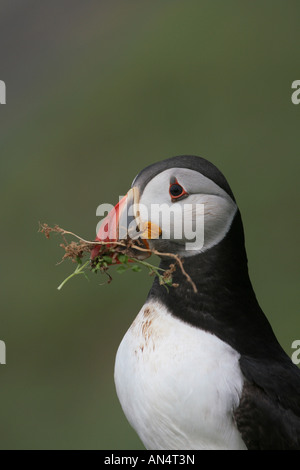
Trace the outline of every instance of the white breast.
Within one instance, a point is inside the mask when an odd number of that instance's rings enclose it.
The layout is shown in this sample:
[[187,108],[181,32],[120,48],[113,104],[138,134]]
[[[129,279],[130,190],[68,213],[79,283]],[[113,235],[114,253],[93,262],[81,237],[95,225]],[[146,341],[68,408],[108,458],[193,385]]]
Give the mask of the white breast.
[[161,303],[147,303],[141,310],[121,342],[117,353],[115,367],[115,380],[117,393],[126,417],[138,434],[147,449],[185,450],[198,449],[246,449],[233,420],[233,411],[238,405],[243,385],[243,378],[239,365],[239,354],[228,345],[213,335],[190,325],[172,316]]

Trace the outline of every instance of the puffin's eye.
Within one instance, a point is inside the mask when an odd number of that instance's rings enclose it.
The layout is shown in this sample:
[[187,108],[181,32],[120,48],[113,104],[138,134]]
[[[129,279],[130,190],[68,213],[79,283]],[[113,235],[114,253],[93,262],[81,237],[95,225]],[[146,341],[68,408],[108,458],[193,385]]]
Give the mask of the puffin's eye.
[[187,194],[187,193],[181,185],[177,181],[175,182],[170,184],[169,192],[172,199],[172,200],[176,200]]

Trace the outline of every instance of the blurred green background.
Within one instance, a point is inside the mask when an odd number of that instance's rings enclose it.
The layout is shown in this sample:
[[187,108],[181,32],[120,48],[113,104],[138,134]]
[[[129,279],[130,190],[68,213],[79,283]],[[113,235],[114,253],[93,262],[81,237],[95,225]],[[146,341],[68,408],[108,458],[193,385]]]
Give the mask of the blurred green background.
[[204,156],[218,166],[229,180],[243,216],[251,276],[258,298],[280,341],[290,356],[292,340],[300,339],[300,322],[297,306],[298,288],[300,107],[291,103],[291,82],[299,78],[300,4],[298,0],[210,1],[73,1],[2,0],[0,4],[0,77],[7,85],[7,104],[0,107],[1,186],[1,232],[3,252],[1,256],[1,310],[0,337],[7,346],[7,365],[0,365],[0,445],[2,449],[143,449],[139,439],[126,421],[115,394],[113,378],[114,359],[119,342],[143,303],[151,284],[147,273],[116,275],[111,285],[99,286],[100,278],[76,278],[60,292],[55,288],[73,268],[71,262],[56,266],[63,253],[54,236],[48,241],[38,232],[38,222],[56,223],[87,238],[95,237],[96,209],[101,202],[117,202],[119,195],[125,194],[136,174],[147,165],[170,156],[187,153]]

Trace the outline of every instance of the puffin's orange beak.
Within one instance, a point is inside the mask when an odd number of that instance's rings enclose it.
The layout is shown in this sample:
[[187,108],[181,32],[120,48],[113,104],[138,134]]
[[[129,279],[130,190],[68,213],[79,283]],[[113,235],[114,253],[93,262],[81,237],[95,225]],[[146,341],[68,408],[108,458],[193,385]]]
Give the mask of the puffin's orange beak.
[[[148,250],[149,246],[147,239],[156,238],[161,234],[161,230],[149,222],[144,223],[139,220],[139,217],[136,217],[139,200],[139,193],[138,188],[134,187],[129,190],[129,191],[116,205],[103,220],[98,231],[95,241],[111,242],[115,242],[130,238],[139,238],[143,243]],[[98,255],[102,245],[98,245],[91,251],[91,259],[94,259]],[[136,250],[139,258],[144,258],[150,256],[150,254],[146,252]]]
[[[124,213],[125,207],[127,207],[128,192],[115,206],[108,214],[103,220],[98,231],[95,241],[111,242],[115,242],[120,240],[119,231],[119,224],[122,212]],[[99,253],[101,246],[102,245],[98,245],[92,250],[91,255],[91,259],[94,259]]]

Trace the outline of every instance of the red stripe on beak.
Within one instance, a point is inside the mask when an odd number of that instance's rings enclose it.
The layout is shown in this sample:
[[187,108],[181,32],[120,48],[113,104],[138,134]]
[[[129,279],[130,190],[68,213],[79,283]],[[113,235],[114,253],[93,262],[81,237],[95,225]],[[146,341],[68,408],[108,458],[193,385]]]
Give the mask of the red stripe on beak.
[[[119,240],[119,223],[120,215],[122,211],[126,205],[127,201],[127,195],[125,195],[116,205],[103,220],[101,225],[98,231],[95,241],[112,242]],[[98,255],[102,245],[97,245],[91,252],[91,259],[93,259]]]

